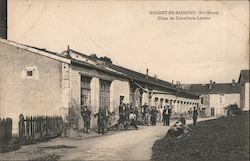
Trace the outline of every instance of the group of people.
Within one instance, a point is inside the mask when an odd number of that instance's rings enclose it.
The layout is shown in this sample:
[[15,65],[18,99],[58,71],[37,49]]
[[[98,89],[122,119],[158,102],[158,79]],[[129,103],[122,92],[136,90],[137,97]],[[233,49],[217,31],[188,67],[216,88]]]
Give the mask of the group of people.
[[154,106],[149,107],[146,103],[140,108],[139,108],[137,113],[138,117],[138,121],[141,121],[144,125],[148,125],[149,127],[150,123],[152,126],[155,126],[157,121],[162,121],[164,126],[169,126],[171,114],[172,112],[171,107],[168,105],[163,108],[164,107],[158,107],[158,108]]
[[126,129],[130,126],[133,126],[136,130],[138,129],[137,125],[137,121],[136,110],[132,108],[130,104],[120,103],[119,110],[119,118],[117,126],[118,125],[123,124]]
[[95,119],[97,116],[97,121],[98,129],[97,133],[102,134],[106,133],[108,130],[109,122],[111,121],[109,121],[112,114],[109,110],[107,106],[103,107],[105,108],[99,108],[99,112],[95,114],[94,115]]
[[[138,129],[137,124],[140,124],[150,126],[148,125],[156,126],[156,122],[158,121],[163,122],[163,126],[170,126],[170,120],[172,112],[170,105],[167,105],[163,107],[148,106],[146,102],[141,108],[134,107],[136,108],[132,108],[131,104],[120,103],[119,108],[119,118],[117,122],[117,126],[123,124],[126,129],[130,126],[134,127],[134,129]],[[111,113],[106,105],[104,108],[100,108],[98,112],[99,113],[94,114],[94,117],[97,118],[98,131],[96,132],[103,134],[108,131],[111,116],[115,116],[115,112]],[[90,107],[84,106],[81,109],[81,115],[83,119],[84,125],[84,132],[88,133],[90,132],[91,112],[89,108]],[[194,106],[194,110],[190,109],[188,112],[191,117],[192,114],[193,122],[195,127],[197,122],[198,112],[197,110]],[[181,115],[181,118],[183,118],[183,115]]]
[[[99,133],[103,134],[108,131],[107,130],[109,122],[109,119],[111,115],[112,115],[107,106],[103,107],[105,108],[100,108],[98,113],[94,114],[94,117],[97,118],[98,131],[96,132]],[[83,132],[89,133],[90,131],[91,114],[90,108],[86,106],[82,106],[84,107],[81,107],[81,115],[83,119],[84,125]]]
[[[186,134],[190,132],[191,130],[186,124],[186,120],[183,114],[181,114],[179,119],[174,123],[168,131],[167,135],[174,137],[180,137],[183,135],[181,134]],[[189,116],[190,114],[192,118],[193,116],[193,123],[194,127],[196,127],[198,115],[198,111],[195,106],[192,111],[191,107],[188,112]]]
[[[130,122],[132,126],[136,126],[136,124],[150,125],[155,126],[156,124],[159,111],[155,106],[149,107],[146,103],[140,108],[136,108],[138,107],[133,108],[130,104],[121,103],[119,107],[119,118],[118,123],[123,123]],[[170,115],[171,113],[170,107],[168,111],[166,108],[164,112],[164,110],[161,110],[166,114],[164,114],[163,118],[167,118],[167,115]],[[164,124],[168,121],[164,121],[165,122]],[[168,120],[169,123],[169,118]],[[169,117],[170,119],[170,116]]]

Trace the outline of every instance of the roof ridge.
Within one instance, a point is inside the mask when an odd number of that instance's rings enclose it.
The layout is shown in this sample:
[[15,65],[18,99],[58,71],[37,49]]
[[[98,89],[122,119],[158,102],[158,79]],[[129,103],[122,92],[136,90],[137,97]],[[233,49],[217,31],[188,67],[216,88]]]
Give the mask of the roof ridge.
[[31,52],[53,59],[67,63],[70,63],[70,59],[68,59],[64,57],[58,53],[49,51],[45,49],[44,51],[42,48],[34,47],[27,45],[23,45],[25,44],[18,43],[14,41],[0,38],[0,43],[1,43],[9,45],[20,48],[24,50],[26,50],[30,52]]

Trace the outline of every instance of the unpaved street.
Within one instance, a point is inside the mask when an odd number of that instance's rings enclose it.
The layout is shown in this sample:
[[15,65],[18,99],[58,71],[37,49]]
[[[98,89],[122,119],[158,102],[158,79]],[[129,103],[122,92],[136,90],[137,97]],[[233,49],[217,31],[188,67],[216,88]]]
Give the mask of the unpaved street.
[[[88,138],[84,137],[68,138],[58,138],[44,143],[40,143],[33,145],[23,146],[20,150],[13,152],[8,153],[0,154],[0,158],[3,160],[27,160],[31,158],[35,158],[49,153],[59,155],[61,160],[150,160],[151,156],[151,148],[154,142],[163,137],[166,133],[169,127],[163,126],[160,123],[156,126],[140,126],[138,130],[132,130],[115,132],[111,132],[108,134],[103,136],[94,134],[93,136]],[[191,120],[186,121],[190,122]]]
[[162,126],[157,126],[153,127],[143,127],[139,130],[133,130],[125,131],[117,133],[110,135],[84,140],[77,142],[78,149],[70,149],[67,154],[62,157],[62,160],[78,160],[82,159],[93,160],[125,160],[123,159],[130,160],[149,160],[151,156],[151,147],[154,141],[164,136],[166,132],[166,127]]

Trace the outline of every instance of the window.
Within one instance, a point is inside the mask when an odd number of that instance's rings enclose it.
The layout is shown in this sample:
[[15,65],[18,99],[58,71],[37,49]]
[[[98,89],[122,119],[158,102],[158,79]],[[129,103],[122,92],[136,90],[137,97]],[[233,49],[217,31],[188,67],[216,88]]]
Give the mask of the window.
[[28,70],[26,73],[26,74],[28,77],[32,77],[33,75],[33,71],[32,70]]
[[86,77],[81,75],[81,106],[90,106],[91,102],[91,90],[90,85],[91,79],[90,77]]
[[100,80],[100,84],[99,95],[99,106],[102,108],[106,106],[108,106],[109,109],[110,105],[110,86],[111,82],[109,81],[104,80]]
[[222,105],[223,102],[223,99],[224,95],[222,92],[219,97],[219,101]]
[[204,99],[205,98],[201,97],[201,104],[203,104]]
[[25,66],[22,71],[21,74],[21,78],[25,80],[25,79],[30,80],[38,80],[39,78],[39,74],[38,70],[36,66]]

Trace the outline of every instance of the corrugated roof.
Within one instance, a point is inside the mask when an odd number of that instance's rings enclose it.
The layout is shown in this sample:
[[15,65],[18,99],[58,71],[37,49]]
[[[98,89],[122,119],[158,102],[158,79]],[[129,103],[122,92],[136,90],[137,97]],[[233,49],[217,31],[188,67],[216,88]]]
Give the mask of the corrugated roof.
[[123,67],[112,64],[107,64],[110,68],[114,69],[126,74],[136,80],[141,81],[148,83],[153,83],[159,85],[161,85],[167,88],[172,89],[176,89],[175,86],[168,82],[158,79],[154,78],[155,77],[148,76],[145,74],[140,73]]
[[68,59],[62,55],[58,54],[59,53],[49,51],[45,49],[35,47],[27,45],[26,45],[12,41],[4,39],[1,39],[0,37],[0,43],[5,44],[12,46],[17,47],[30,52],[44,56],[48,57],[52,59],[68,63],[70,63],[70,59]]
[[[150,76],[146,76],[146,75],[132,70],[127,68],[116,65],[112,63],[105,62],[105,67],[106,66],[118,72],[126,74],[128,78],[132,81],[137,81],[137,83],[143,82],[141,83],[147,83],[147,86],[149,90],[151,86],[152,89],[162,90],[164,91],[169,90],[175,95],[184,97],[189,98],[198,99],[199,96],[198,96],[183,89],[178,88],[174,85],[172,85],[172,83],[164,81],[160,79],[156,79],[156,78]],[[104,61],[99,58],[95,55],[91,56],[78,52],[74,50],[70,49],[70,51],[74,52],[83,56],[91,60],[95,61],[99,61],[104,62]],[[144,87],[145,89],[145,84]]]
[[108,63],[109,67],[119,71],[126,74],[130,77],[136,81],[138,81],[142,82],[147,83],[148,88],[150,89],[150,87],[153,89],[161,90],[166,91],[166,90],[170,90],[172,93],[173,94],[177,96],[180,96],[188,98],[193,98],[197,99],[199,97],[194,94],[182,89],[178,88],[170,83],[162,80],[161,79],[157,79],[135,71],[119,66],[112,64]]

